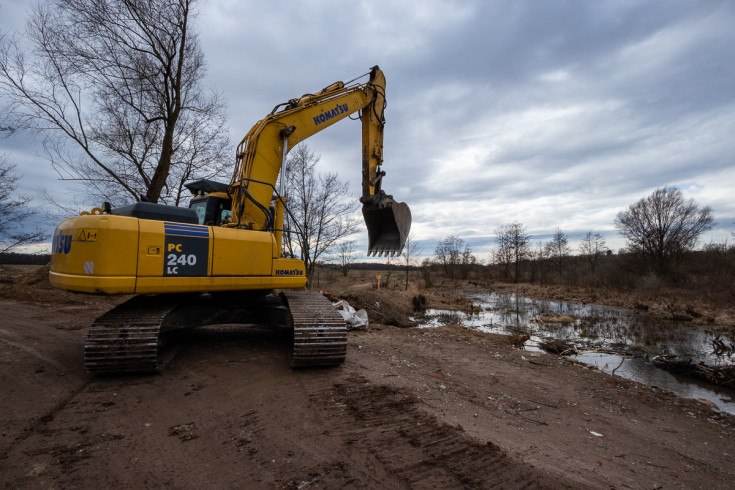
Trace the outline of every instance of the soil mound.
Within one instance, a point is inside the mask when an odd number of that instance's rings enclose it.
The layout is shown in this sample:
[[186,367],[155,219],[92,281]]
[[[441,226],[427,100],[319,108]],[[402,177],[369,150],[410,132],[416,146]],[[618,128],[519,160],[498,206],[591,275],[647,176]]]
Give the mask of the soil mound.
[[52,286],[49,280],[50,264],[46,264],[28,272],[22,275],[16,280],[16,284],[31,286],[32,285],[37,288],[46,289],[52,289]]
[[410,321],[409,318],[413,311],[409,299],[401,295],[397,295],[390,291],[364,290],[353,290],[342,296],[356,309],[366,309],[370,323],[374,323],[386,325],[391,325],[404,328],[407,327],[415,326],[415,322]]

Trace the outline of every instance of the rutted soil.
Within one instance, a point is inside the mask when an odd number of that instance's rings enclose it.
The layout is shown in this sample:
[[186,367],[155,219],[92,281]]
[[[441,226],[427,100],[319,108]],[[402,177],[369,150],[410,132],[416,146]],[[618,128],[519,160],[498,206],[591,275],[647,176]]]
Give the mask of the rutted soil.
[[379,325],[349,335],[348,361],[340,368],[293,371],[286,365],[286,331],[223,327],[201,329],[168,352],[169,363],[160,375],[93,379],[83,371],[82,348],[86,326],[113,301],[50,291],[43,282],[17,282],[0,293],[0,482],[4,488],[494,488],[732,488],[735,419],[704,404],[613,377],[554,356],[514,349],[505,337],[481,334],[453,326],[428,331]]

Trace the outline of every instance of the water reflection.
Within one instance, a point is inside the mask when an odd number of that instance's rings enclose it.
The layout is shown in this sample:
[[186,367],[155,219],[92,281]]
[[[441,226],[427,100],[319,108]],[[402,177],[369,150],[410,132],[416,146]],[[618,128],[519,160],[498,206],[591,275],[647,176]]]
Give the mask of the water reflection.
[[[682,356],[711,365],[734,364],[735,359],[714,356],[712,343],[716,333],[685,323],[652,318],[628,309],[595,305],[533,299],[511,294],[492,293],[471,294],[476,307],[474,312],[460,312],[441,310],[428,310],[423,314],[414,318],[423,328],[451,324],[458,324],[484,332],[505,334],[524,333],[531,335],[531,342],[526,344],[528,350],[539,350],[535,345],[542,340],[552,338],[566,341],[588,350],[576,357],[581,361],[610,373],[626,358],[614,374],[672,391],[684,397],[703,398],[713,401],[723,410],[735,414],[735,391],[675,376],[656,367],[646,358],[661,354]],[[596,349],[619,352],[614,354],[589,351]],[[727,343],[733,340],[722,337]]]

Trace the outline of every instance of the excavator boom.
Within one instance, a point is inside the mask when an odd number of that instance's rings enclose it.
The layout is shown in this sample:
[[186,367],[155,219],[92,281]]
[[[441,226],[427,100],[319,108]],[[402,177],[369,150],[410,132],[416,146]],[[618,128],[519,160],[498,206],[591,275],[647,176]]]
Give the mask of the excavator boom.
[[254,125],[238,146],[236,163],[230,185],[232,199],[232,226],[259,230],[268,229],[271,220],[268,211],[277,177],[283,166],[288,151],[300,142],[359,111],[362,122],[362,195],[363,213],[369,237],[368,255],[397,254],[401,252],[411,226],[411,214],[407,204],[397,202],[382,190],[381,185],[385,172],[382,167],[385,96],[385,78],[378,66],[371,69],[368,83],[347,85],[339,81],[314,94],[307,94],[279,105],[266,117]]

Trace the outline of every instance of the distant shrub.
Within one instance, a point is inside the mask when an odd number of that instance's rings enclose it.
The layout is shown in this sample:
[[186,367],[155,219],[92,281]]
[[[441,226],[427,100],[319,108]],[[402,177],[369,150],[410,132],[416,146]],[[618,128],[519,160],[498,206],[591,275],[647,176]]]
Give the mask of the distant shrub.
[[660,295],[664,286],[664,282],[662,278],[656,274],[651,272],[642,277],[638,282],[636,289],[637,296],[653,300],[657,299]]
[[428,303],[428,299],[422,294],[418,294],[412,298],[413,307],[414,311],[420,311],[425,310]]

